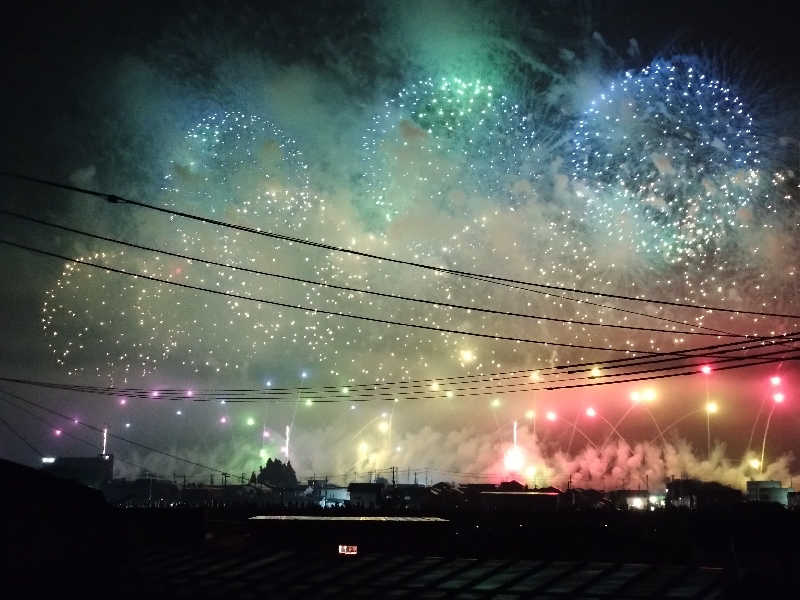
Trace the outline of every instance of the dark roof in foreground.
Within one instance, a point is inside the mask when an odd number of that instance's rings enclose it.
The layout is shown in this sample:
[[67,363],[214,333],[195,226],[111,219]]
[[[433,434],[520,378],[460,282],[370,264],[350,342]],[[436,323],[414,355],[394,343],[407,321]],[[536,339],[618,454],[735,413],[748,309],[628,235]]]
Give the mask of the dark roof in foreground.
[[222,552],[205,552],[191,554],[181,551],[154,553],[138,563],[139,583],[164,595],[240,598],[261,598],[270,593],[279,593],[282,597],[321,596],[328,598],[501,598],[509,600],[532,597],[585,599],[612,598],[721,598],[723,583],[723,569],[683,566],[505,559],[475,559],[376,554],[372,555],[338,556],[332,553],[312,554],[251,549],[238,555]]
[[308,515],[262,515],[250,517],[250,520],[267,520],[290,521],[357,521],[380,522],[411,522],[418,523],[435,522],[439,523],[448,522],[447,520],[437,517],[392,516],[330,516]]

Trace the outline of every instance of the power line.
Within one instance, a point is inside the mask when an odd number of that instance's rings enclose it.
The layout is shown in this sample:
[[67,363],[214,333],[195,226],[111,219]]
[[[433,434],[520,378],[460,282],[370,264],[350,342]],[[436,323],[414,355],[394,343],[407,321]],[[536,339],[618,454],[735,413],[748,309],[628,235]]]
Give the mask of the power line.
[[485,274],[479,274],[373,254],[352,249],[267,231],[200,216],[110,194],[11,172],[0,172],[0,176],[36,183],[76,192],[100,198],[112,203],[127,204],[167,214],[253,234],[322,249],[359,256],[365,258],[461,276],[479,277],[497,283],[522,285],[564,292],[579,293],[597,297],[605,297],[629,301],[650,303],[713,312],[722,312],[794,319],[800,319],[800,315],[743,310],[704,305],[699,305],[586,290],[525,281]]
[[392,299],[440,307],[479,312],[489,314],[556,322],[571,325],[579,325],[651,332],[674,335],[691,335],[746,338],[752,337],[746,334],[736,334],[721,332],[706,332],[679,330],[669,330],[646,327],[611,324],[543,316],[492,309],[478,306],[461,305],[434,300],[417,298],[311,280],[293,276],[263,271],[242,266],[229,265],[205,258],[200,258],[175,252],[126,241],[39,219],[11,211],[0,209],[0,213],[22,220],[99,240],[137,249],[182,259],[190,262],[210,265],[251,274],[275,278],[293,282]]
[[20,433],[6,420],[0,416],[0,420],[9,430],[13,434],[19,439],[35,454],[39,457],[45,456],[36,448]]
[[[675,373],[665,373],[665,371],[675,371],[688,368],[684,365],[668,368],[659,368],[614,375],[615,378],[626,377],[612,381],[597,381],[593,378],[578,378],[558,381],[547,384],[531,384],[527,387],[521,387],[527,384],[488,386],[479,386],[468,388],[457,388],[436,394],[430,391],[407,393],[388,393],[361,394],[358,398],[342,397],[303,398],[303,401],[309,400],[313,403],[344,403],[367,402],[377,400],[392,401],[395,397],[407,400],[440,400],[452,398],[445,392],[460,392],[454,397],[476,397],[493,395],[543,391],[551,391],[581,387],[603,386],[686,376],[697,375],[696,368]],[[726,361],[753,361],[722,367],[714,367],[714,371],[720,371],[772,364],[787,360],[800,360],[800,356],[786,356],[785,350],[747,357],[731,357]],[[0,381],[25,385],[107,396],[112,394],[102,388],[91,388],[75,389],[68,385],[27,379],[0,377]],[[223,401],[227,403],[247,403],[271,401],[268,397],[259,396],[245,397]],[[180,398],[165,396],[163,400],[187,400],[185,396]],[[143,394],[139,396],[128,393],[126,397],[146,398],[142,389]],[[568,381],[590,382],[573,384]],[[768,358],[776,354],[782,354],[777,358]],[[645,376],[632,378],[632,374]],[[522,389],[505,389],[518,386]],[[121,395],[118,390],[112,395]],[[501,388],[506,390],[502,392],[496,392]],[[204,400],[193,400],[200,402]]]
[[[336,398],[344,403],[351,391],[366,389],[371,391],[401,389],[427,386],[414,386],[410,384],[434,384],[438,387],[447,385],[447,381],[453,381],[453,385],[486,382],[502,382],[510,380],[528,378],[529,371],[525,370],[421,379],[413,379],[390,382],[376,382],[346,385],[346,392],[339,386],[329,386],[277,388],[215,388],[207,389],[161,388],[157,389],[106,387],[45,382],[34,382],[28,379],[0,377],[0,381],[35,385],[76,392],[87,392],[95,394],[145,398],[157,393],[160,398],[168,400],[183,400],[206,401],[203,396],[211,396],[234,403],[238,394],[260,394],[264,400],[272,396],[308,395],[336,391]],[[728,343],[692,348],[686,352],[698,352],[713,349],[715,354],[696,354],[679,357],[660,358],[620,359],[625,363],[603,367],[608,370],[627,369],[633,367],[651,364],[669,363],[690,358],[716,359],[720,362],[740,361],[797,351],[789,349],[761,354],[731,357],[723,355],[733,352],[753,350],[767,346],[777,347],[797,343],[799,331],[778,336],[758,338],[745,342]],[[555,372],[542,375],[527,385],[547,385],[541,378],[587,372],[592,370],[584,367],[598,363],[585,363],[551,367]],[[590,377],[594,381],[630,375],[630,373],[602,373]],[[647,372],[667,371],[691,366],[683,364],[652,369]],[[303,402],[303,400],[286,399],[287,403]],[[554,383],[579,379],[558,379]],[[502,387],[494,384],[483,388]],[[541,388],[529,388],[534,391]]]
[[[108,431],[107,436],[123,442],[166,457],[214,472],[227,475],[225,471],[157,449],[145,444],[131,440]],[[3,393],[29,405],[34,406],[45,412],[74,423],[76,420],[53,409],[47,407],[6,390],[0,390]],[[98,433],[102,433],[104,429],[80,420],[76,423]]]
[[583,345],[481,333],[423,325],[333,311],[253,297],[159,278],[147,275],[134,273],[108,266],[101,265],[68,257],[64,255],[32,247],[0,238],[0,243],[30,252],[62,260],[128,276],[227,297],[313,313],[354,319],[392,326],[398,326],[444,333],[448,333],[495,340],[588,350],[597,350],[609,352],[619,352],[629,354],[651,354],[680,356],[683,352],[664,352],[649,350],[640,350],[632,348],[620,348]]
[[[0,396],[0,400],[19,411],[24,413],[52,429],[53,425],[44,418],[30,410],[15,404],[6,398]],[[115,455],[115,460],[135,467],[145,472],[151,473],[161,478],[168,479],[167,475],[153,471],[142,465]],[[102,447],[66,430],[62,430],[62,435],[82,443],[98,451],[102,451]],[[7,394],[8,393],[0,389],[0,392]]]

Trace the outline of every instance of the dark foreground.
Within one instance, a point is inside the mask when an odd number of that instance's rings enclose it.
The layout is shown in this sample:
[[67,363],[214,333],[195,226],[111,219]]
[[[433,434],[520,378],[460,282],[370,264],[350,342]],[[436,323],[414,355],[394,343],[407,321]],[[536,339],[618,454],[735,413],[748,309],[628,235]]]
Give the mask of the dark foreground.
[[[321,520],[253,520],[250,510],[166,509],[113,509],[96,492],[61,480],[43,491],[34,485],[6,487],[2,499],[5,590],[24,590],[27,596],[36,597],[47,591],[63,597],[109,596],[114,597],[279,597],[504,598],[751,598],[798,589],[800,582],[800,514],[771,506],[743,505],[722,511],[589,511],[523,514],[466,512],[440,513],[445,522]],[[359,547],[355,556],[338,555],[339,544]]]

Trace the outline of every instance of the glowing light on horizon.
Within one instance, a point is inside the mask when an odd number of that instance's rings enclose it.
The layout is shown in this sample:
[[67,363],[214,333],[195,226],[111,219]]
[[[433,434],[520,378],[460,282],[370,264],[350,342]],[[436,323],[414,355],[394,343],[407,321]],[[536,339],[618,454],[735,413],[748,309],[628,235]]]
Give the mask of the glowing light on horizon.
[[708,414],[714,414],[718,412],[719,408],[719,407],[717,403],[712,401],[713,402],[709,402],[705,405],[705,409]]
[[501,405],[501,400],[498,398],[494,398],[490,403],[490,407],[493,408],[499,408]]
[[703,365],[700,370],[704,374],[710,374],[712,371],[712,367],[708,365]]
[[555,412],[553,411],[548,411],[546,414],[546,419],[551,422],[556,420],[557,416]]
[[590,376],[593,377],[599,377],[601,374],[601,369],[597,367],[593,367],[590,372]]
[[504,465],[507,471],[512,472],[520,472],[525,464],[524,454],[520,448],[516,446],[512,446],[506,453],[504,457]]
[[597,414],[596,410],[594,408],[590,407],[588,408],[587,408],[585,412],[588,417],[595,417]]

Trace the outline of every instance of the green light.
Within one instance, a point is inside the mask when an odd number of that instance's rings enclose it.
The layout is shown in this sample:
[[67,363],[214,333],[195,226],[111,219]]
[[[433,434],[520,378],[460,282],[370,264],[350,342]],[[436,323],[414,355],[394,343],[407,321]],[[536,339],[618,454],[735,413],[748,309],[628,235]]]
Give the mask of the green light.
[[248,417],[246,423],[248,426],[252,426],[255,424],[255,420],[251,417]]

